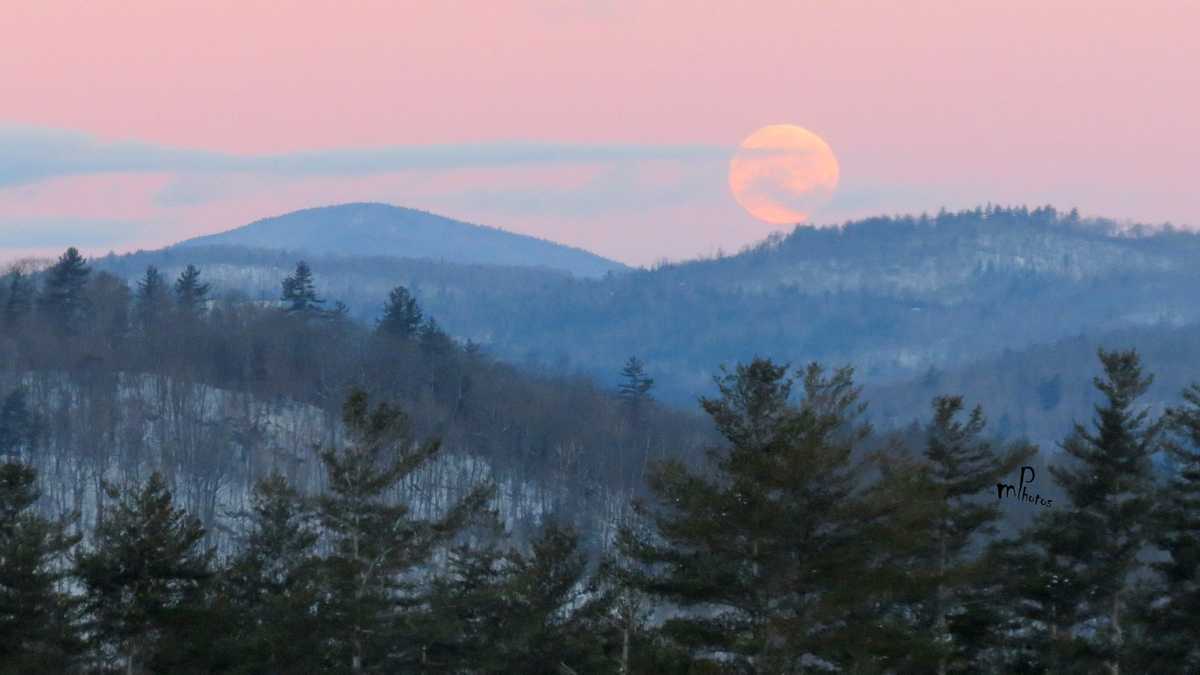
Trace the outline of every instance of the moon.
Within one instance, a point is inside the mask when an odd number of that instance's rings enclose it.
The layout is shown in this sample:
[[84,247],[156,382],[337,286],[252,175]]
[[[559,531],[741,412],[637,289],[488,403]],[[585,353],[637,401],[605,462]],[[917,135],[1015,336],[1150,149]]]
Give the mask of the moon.
[[829,145],[816,134],[804,128],[788,124],[763,126],[744,140],[730,162],[729,183],[733,196],[744,209],[757,219],[776,225],[805,223],[809,220],[813,212],[828,201],[836,189],[839,181],[839,164]]

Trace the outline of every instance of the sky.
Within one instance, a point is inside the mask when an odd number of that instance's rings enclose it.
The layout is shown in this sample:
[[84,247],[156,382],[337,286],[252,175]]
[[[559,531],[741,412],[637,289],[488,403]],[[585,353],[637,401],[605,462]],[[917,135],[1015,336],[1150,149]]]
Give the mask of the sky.
[[1200,2],[921,1],[614,2],[605,0],[453,2],[95,0],[82,2],[0,0],[0,259],[53,252],[73,244],[92,254],[157,247],[300,208],[350,201],[384,201],[566,243],[635,265],[735,251],[781,228],[757,221],[740,208],[726,185],[729,160],[739,143],[761,125],[786,123],[804,126],[827,141],[840,163],[840,188],[812,222],[831,226],[855,217],[999,204],[1045,204],[1128,221],[1200,228],[1200,39]]

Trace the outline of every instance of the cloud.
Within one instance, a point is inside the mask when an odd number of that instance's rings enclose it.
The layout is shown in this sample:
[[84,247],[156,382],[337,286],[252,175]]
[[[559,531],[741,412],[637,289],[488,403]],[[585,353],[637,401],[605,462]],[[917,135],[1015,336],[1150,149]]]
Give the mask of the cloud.
[[147,234],[151,228],[150,223],[129,221],[81,218],[2,218],[0,222],[0,250],[11,249],[38,249],[69,246],[94,247],[116,246],[135,241]]
[[723,190],[712,190],[710,186],[723,184],[726,167],[723,161],[671,162],[642,162],[637,166],[621,163],[605,167],[580,185],[552,186],[532,181],[517,185],[495,186],[480,184],[460,188],[434,198],[445,203],[447,207],[464,208],[476,212],[509,216],[552,216],[565,219],[613,216],[638,212],[658,211],[696,204],[710,206],[715,199],[723,199],[727,196]]
[[663,160],[687,161],[725,156],[729,150],[716,145],[589,144],[512,141],[472,144],[408,145],[372,149],[352,148],[267,155],[242,155],[168,147],[136,141],[105,141],[77,132],[27,127],[0,127],[0,187],[25,184],[62,176],[118,172],[245,172],[291,176],[314,175],[362,175],[416,169],[454,169],[628,161]]

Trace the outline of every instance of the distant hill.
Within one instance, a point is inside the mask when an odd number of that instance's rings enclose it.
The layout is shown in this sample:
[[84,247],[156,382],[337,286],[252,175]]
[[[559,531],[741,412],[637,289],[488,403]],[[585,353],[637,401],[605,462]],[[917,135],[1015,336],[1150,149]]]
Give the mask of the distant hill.
[[798,364],[811,360],[854,365],[863,381],[904,381],[934,368],[953,368],[1012,349],[1137,326],[1179,326],[1200,321],[1200,235],[1190,232],[1119,227],[1110,221],[1081,219],[1072,213],[1019,207],[978,209],[927,216],[876,218],[852,222],[839,229],[800,228],[733,256],[674,264],[597,281],[548,284],[519,299],[489,298],[486,307],[455,303],[439,312],[448,330],[484,341],[511,359],[533,358],[613,378],[625,355],[639,354],[658,383],[660,397],[686,404],[706,389],[717,366],[763,354]]
[[[319,288],[332,300],[343,300],[357,318],[374,319],[392,285],[405,284],[449,333],[481,343],[487,351],[509,362],[587,373],[610,385],[629,354],[644,359],[660,399],[693,408],[696,394],[711,392],[711,377],[719,365],[763,355],[799,364],[812,360],[856,366],[860,380],[877,385],[907,382],[1041,344],[1140,327],[1151,333],[1200,322],[1200,234],[1179,231],[1121,228],[1111,221],[1081,219],[1072,213],[1019,207],[978,209],[927,216],[873,218],[852,222],[839,229],[800,228],[732,256],[634,270],[604,278],[579,278],[551,270],[388,259],[318,257],[311,259]],[[292,254],[223,247],[177,248],[96,262],[131,278],[152,263],[174,274],[186,261],[199,263],[218,289],[241,291],[262,299],[278,298],[280,281],[294,263]]]
[[991,429],[1002,437],[1025,436],[1052,452],[1074,422],[1090,422],[1101,399],[1092,381],[1102,371],[1096,350],[1135,349],[1140,353],[1145,371],[1155,377],[1142,403],[1160,414],[1166,406],[1180,404],[1182,390],[1193,382],[1200,382],[1200,323],[1176,327],[1159,325],[1139,326],[1087,335],[1079,335],[1018,350],[1008,350],[962,366],[945,369],[933,367],[910,381],[865,387],[872,420],[883,427],[905,426],[917,419],[928,420],[930,401],[937,394],[961,394],[969,405],[982,404]]
[[583,250],[528,236],[459,221],[418,210],[377,203],[353,203],[302,210],[262,220],[225,232],[196,238],[177,244],[176,248],[203,246],[240,246],[259,249],[283,250],[307,255],[344,256],[380,256],[430,259],[458,263],[542,267],[563,271],[582,277],[596,277],[625,269],[624,265]]

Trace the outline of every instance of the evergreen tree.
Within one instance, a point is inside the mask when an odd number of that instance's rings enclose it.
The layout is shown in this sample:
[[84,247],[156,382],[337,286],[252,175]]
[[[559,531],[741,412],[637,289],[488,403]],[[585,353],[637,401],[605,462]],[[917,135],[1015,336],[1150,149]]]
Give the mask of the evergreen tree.
[[454,348],[454,343],[450,336],[442,330],[436,319],[429,317],[421,326],[418,336],[418,343],[422,352],[431,357],[443,357],[451,353]]
[[305,261],[299,261],[293,274],[285,278],[282,284],[282,290],[281,299],[288,313],[304,315],[319,314],[324,300],[317,297],[311,269]]
[[[645,672],[668,672],[687,667],[687,659],[682,657],[678,650],[668,654],[669,648],[663,650],[664,644],[650,624],[654,607],[653,599],[638,587],[639,574],[649,571],[625,555],[617,548],[609,551],[602,560],[597,575],[597,582],[611,594],[615,637],[617,641],[616,671],[621,675]],[[647,522],[628,512],[620,518],[618,530],[625,529],[630,530],[629,537],[636,540],[647,538]]]
[[377,325],[377,332],[394,337],[409,338],[416,336],[422,324],[423,316],[417,301],[404,286],[397,286],[390,291],[389,297],[384,307],[384,313]]
[[1090,590],[1075,568],[1072,557],[1077,541],[1063,539],[1047,514],[1041,514],[1038,525],[1024,532],[1017,539],[996,541],[989,544],[985,559],[999,587],[994,606],[999,614],[998,647],[994,653],[993,672],[1036,675],[1057,674],[1086,674],[1098,672],[1096,661],[1088,652],[1087,645],[1075,639],[1075,630],[1085,619],[1085,606]]
[[624,403],[629,414],[632,426],[637,429],[641,425],[643,409],[646,404],[653,400],[650,392],[654,385],[654,380],[646,375],[642,361],[634,356],[630,356],[621,372],[621,381],[618,386],[618,395]]
[[120,351],[130,329],[130,289],[125,280],[105,271],[100,271],[92,276],[86,289],[89,318],[84,331],[92,345],[103,353],[114,354]]
[[34,507],[40,495],[36,485],[36,473],[32,467],[14,462],[0,463],[0,673],[18,675],[67,672],[81,645],[77,635],[76,604],[63,590],[68,570],[67,557],[79,538],[68,534],[65,520],[49,520],[37,514]]
[[61,335],[73,335],[79,332],[89,313],[89,305],[85,291],[90,269],[76,248],[70,247],[47,271],[39,307],[56,331]]
[[256,485],[251,504],[251,529],[237,556],[232,561],[223,586],[234,618],[237,673],[295,673],[318,672],[322,669],[321,633],[315,609],[321,599],[316,571],[316,545],[318,537],[313,514],[300,496],[280,474],[274,474]]
[[851,589],[863,579],[862,543],[868,533],[855,495],[860,473],[850,460],[853,449],[867,436],[868,428],[856,421],[862,411],[850,369],[841,369],[828,376],[815,363],[804,371],[804,400],[796,407],[789,402],[793,382],[785,367],[762,358],[717,378],[721,398],[700,400],[729,446],[708,451],[711,475],[698,473],[677,459],[662,463],[652,473],[648,484],[658,507],[651,512],[639,506],[652,525],[651,537],[637,537],[626,527],[619,542],[626,556],[652,571],[633,575],[636,583],[648,593],[688,609],[704,609],[666,621],[664,633],[698,657],[718,655],[730,665],[754,672],[798,672],[815,656],[837,660],[830,653],[844,599],[838,589]]
[[168,306],[168,293],[165,279],[155,266],[148,266],[142,279],[137,282],[137,289],[135,297],[135,316],[138,324],[144,332],[153,330],[162,325],[167,313]]
[[508,651],[496,648],[509,638],[507,621],[510,605],[507,587],[510,581],[510,571],[504,554],[492,545],[459,545],[449,552],[445,572],[434,579],[429,596],[429,608],[420,630],[425,639],[418,661],[421,669],[428,672],[502,672]]
[[609,672],[613,661],[606,649],[615,643],[611,593],[588,578],[588,559],[580,550],[578,534],[572,529],[551,523],[544,526],[526,554],[515,550],[503,555],[492,547],[458,547],[451,555],[448,573],[435,581],[430,597],[430,641],[423,654],[422,669],[435,672],[506,672],[550,675],[570,671],[582,673]]
[[111,504],[96,527],[94,547],[77,558],[77,573],[85,588],[85,606],[92,621],[91,631],[100,657],[115,658],[127,673],[144,672],[165,661],[174,662],[173,672],[180,672],[179,661],[195,660],[195,654],[189,654],[188,643],[202,640],[212,626],[196,619],[207,599],[204,594],[211,579],[214,550],[201,545],[206,532],[198,520],[173,504],[172,496],[161,475],[155,472],[143,486],[137,486],[123,494],[110,485],[105,487]]
[[200,270],[193,265],[189,264],[180,275],[174,284],[174,292],[177,306],[185,317],[194,317],[202,313],[210,291],[210,284],[200,282]]
[[1155,515],[1158,526],[1154,543],[1167,554],[1166,559],[1153,565],[1162,578],[1161,588],[1156,600],[1147,611],[1149,628],[1146,638],[1152,661],[1143,667],[1154,672],[1200,672],[1200,571],[1200,384],[1194,384],[1183,391],[1184,405],[1168,409],[1166,449],[1175,464],[1175,469],[1165,489]]
[[28,455],[42,433],[44,425],[42,421],[28,406],[26,389],[18,386],[6,396],[0,406],[0,458],[9,457],[16,458]]
[[983,436],[987,421],[978,405],[962,420],[963,402],[960,396],[940,396],[933,400],[933,418],[926,430],[924,461],[929,484],[917,494],[932,501],[933,510],[926,531],[905,533],[911,537],[920,537],[925,541],[912,560],[917,570],[925,571],[928,594],[912,607],[920,629],[933,647],[933,662],[918,665],[927,672],[979,672],[979,654],[990,645],[989,638],[999,618],[991,612],[989,570],[969,553],[981,536],[993,534],[1000,513],[995,500],[980,500],[1001,478],[1010,475],[1037,452],[1035,446],[1019,443],[1001,454]]
[[1151,456],[1157,449],[1161,423],[1149,419],[1147,411],[1134,408],[1138,398],[1145,393],[1153,378],[1142,374],[1140,359],[1136,351],[1099,352],[1105,375],[1094,380],[1105,401],[1097,406],[1093,432],[1078,422],[1061,447],[1075,462],[1049,470],[1066,495],[1066,504],[1043,512],[1026,539],[1033,551],[1020,555],[1024,559],[1009,570],[1027,601],[1024,620],[1034,619],[1048,626],[1048,633],[1039,639],[1042,658],[1054,672],[1065,671],[1069,664],[1079,672],[1107,672],[1116,675],[1130,659],[1126,616],[1134,598],[1134,579],[1144,566],[1138,555],[1149,541],[1153,483]]
[[332,550],[323,562],[322,578],[327,585],[321,623],[328,628],[334,669],[355,672],[386,667],[390,660],[410,663],[418,658],[419,642],[401,628],[415,620],[415,608],[420,601],[416,588],[402,576],[427,561],[437,547],[447,542],[481,512],[493,493],[490,487],[475,488],[439,519],[414,519],[407,504],[393,501],[396,485],[437,455],[441,444],[434,440],[416,446],[410,439],[408,420],[400,410],[383,403],[371,410],[365,392],[353,391],[344,404],[343,420],[351,441],[347,447],[326,449],[320,454],[327,473],[328,491],[318,500],[318,514]]
[[513,552],[508,556],[511,569],[508,595],[510,602],[504,613],[504,634],[498,646],[504,661],[501,671],[534,675],[555,675],[567,671],[581,673],[610,672],[613,660],[606,649],[615,644],[615,628],[611,615],[613,597],[588,579],[588,560],[579,547],[579,535],[574,529],[549,522],[532,543],[528,554]]

